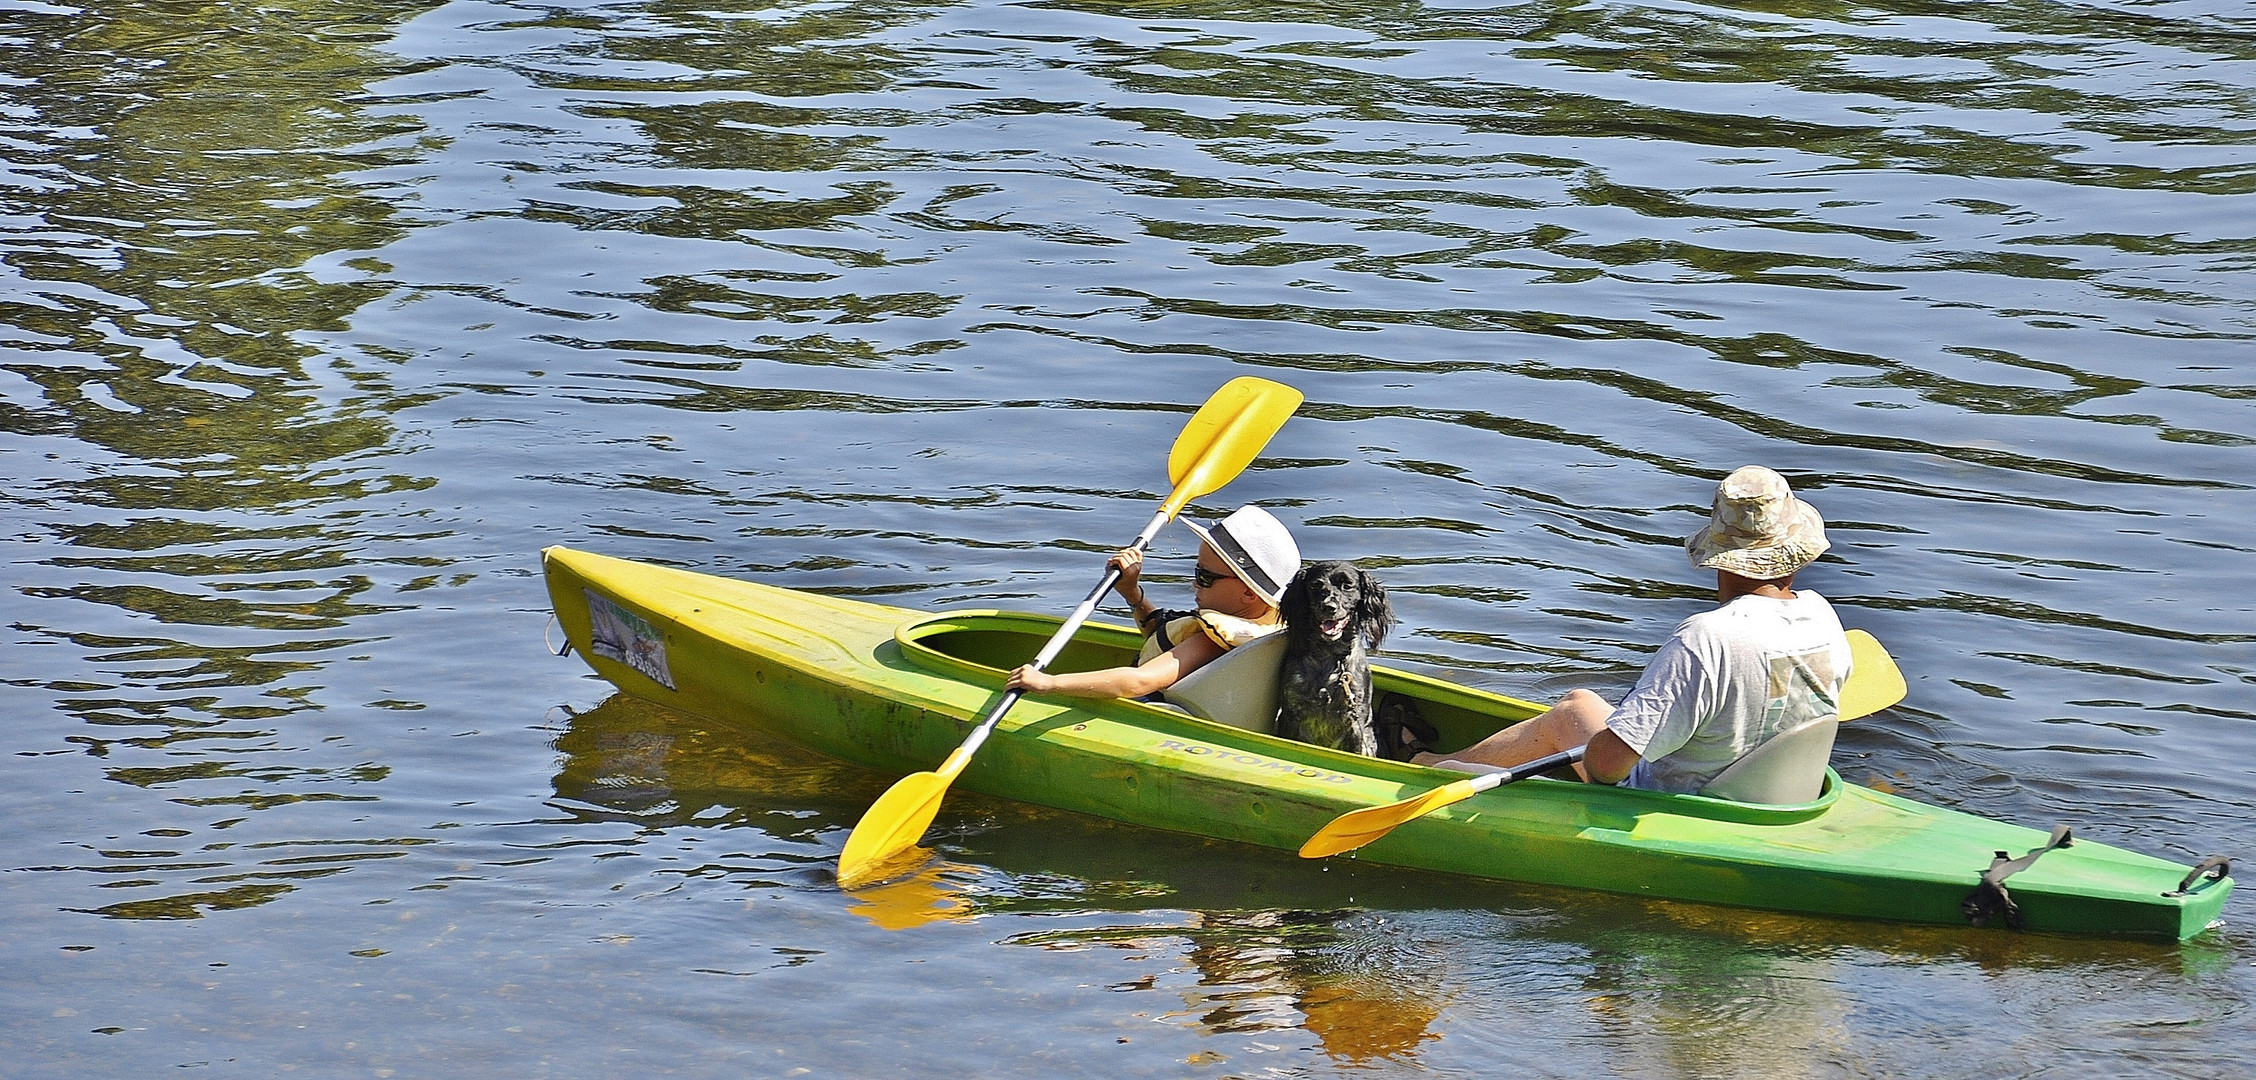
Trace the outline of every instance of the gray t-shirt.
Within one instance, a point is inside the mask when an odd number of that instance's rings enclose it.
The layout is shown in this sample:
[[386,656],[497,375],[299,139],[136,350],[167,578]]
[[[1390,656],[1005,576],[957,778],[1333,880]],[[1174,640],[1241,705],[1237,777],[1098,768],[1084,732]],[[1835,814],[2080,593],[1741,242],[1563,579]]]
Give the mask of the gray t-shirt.
[[1679,625],[1608,720],[1608,726],[1642,758],[1622,785],[1659,791],[1696,792],[1741,755],[1785,729],[1822,716],[1837,715],[1840,689],[1851,668],[1850,650],[1835,612],[1817,592],[1803,589],[1791,601],[1747,594],[1717,609],[1692,616]]

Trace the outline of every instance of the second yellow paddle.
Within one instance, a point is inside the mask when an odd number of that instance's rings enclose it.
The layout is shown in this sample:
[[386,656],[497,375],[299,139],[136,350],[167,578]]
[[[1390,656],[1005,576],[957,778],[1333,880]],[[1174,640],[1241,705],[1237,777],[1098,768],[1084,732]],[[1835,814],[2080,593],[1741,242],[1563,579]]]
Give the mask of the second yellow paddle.
[[[1302,393],[1286,385],[1243,376],[1224,384],[1190,419],[1172,447],[1167,464],[1172,491],[1132,545],[1141,551],[1191,499],[1222,488],[1250,463],[1303,400]],[[947,789],[1022,693],[1014,690],[1007,692],[986,717],[934,771],[909,774],[896,783],[871,806],[849,836],[839,859],[838,880],[845,889],[884,879],[920,839],[933,820]],[[1109,566],[1103,578],[1058,629],[1031,663],[1044,670],[1077,632],[1118,577],[1119,571]]]
[[[1334,818],[1303,844],[1298,853],[1304,858],[1321,858],[1359,848],[1382,837],[1399,826],[1441,808],[1469,799],[1476,794],[1583,759],[1584,747],[1577,747],[1506,770],[1459,780],[1394,803],[1355,810]],[[1842,688],[1838,719],[1845,723],[1897,704],[1905,695],[1907,687],[1899,668],[1878,641],[1865,631],[1852,629],[1846,632],[1852,654],[1851,675]]]

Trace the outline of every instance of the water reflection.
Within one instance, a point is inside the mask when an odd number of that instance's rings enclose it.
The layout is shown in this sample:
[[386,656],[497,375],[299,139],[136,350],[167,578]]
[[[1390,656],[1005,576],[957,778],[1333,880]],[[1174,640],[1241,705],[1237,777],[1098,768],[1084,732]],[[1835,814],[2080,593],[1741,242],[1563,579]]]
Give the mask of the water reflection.
[[[1491,985],[1495,962],[1510,955],[1537,971],[1576,970],[1581,1023],[1608,1034],[1609,1061],[1619,1074],[1780,1075],[1781,1060],[1822,1071],[1856,1040],[1845,1026],[1856,1004],[1840,987],[1868,954],[1915,966],[1967,964],[1997,972],[2104,966],[2208,979],[2225,950],[1818,919],[1575,892],[1463,882],[1346,863],[1333,866],[966,795],[952,801],[934,837],[941,855],[906,879],[839,897],[846,912],[886,931],[920,932],[986,917],[1073,918],[1074,928],[1013,930],[1002,939],[1019,946],[1172,958],[1110,988],[1119,993],[1160,993],[1175,1003],[1139,1011],[1224,1036],[1300,1030],[1339,1062],[1412,1061],[1458,1026],[1444,1021],[1459,1000],[1558,994],[1557,986]],[[556,780],[557,795],[580,812],[638,821],[653,844],[666,831],[756,829],[767,835],[730,874],[762,881],[778,871],[814,877],[883,780],[763,735],[717,727],[620,695],[571,718],[558,746],[567,754]],[[1465,921],[1468,904],[1502,914],[1503,919]]]
[[1436,942],[1413,942],[1406,956],[1398,933],[1387,933],[1384,919],[1357,912],[1318,912],[1287,910],[1237,913],[1195,913],[1185,932],[1192,944],[1186,956],[1198,970],[1202,1001],[1185,994],[1202,1023],[1217,1031],[1276,1025],[1278,1006],[1289,1007],[1283,1018],[1309,1030],[1329,1056],[1352,1063],[1413,1056],[1423,1043],[1442,1037],[1428,1029],[1447,1004],[1441,983],[1447,968]]
[[[402,234],[398,205],[354,174],[418,159],[413,119],[375,114],[344,101],[407,66],[373,47],[426,5],[326,3],[245,10],[126,2],[68,11],[19,6],[6,14],[11,176],[4,290],[0,290],[0,366],[33,389],[0,406],[0,432],[66,452],[72,467],[12,487],[9,504],[43,519],[37,555],[18,561],[9,591],[32,601],[12,613],[24,643],[53,645],[32,681],[77,728],[58,741],[103,761],[106,782],[147,793],[124,818],[88,821],[81,860],[30,869],[80,878],[108,895],[73,909],[123,920],[178,920],[266,904],[310,882],[396,858],[430,840],[344,825],[245,826],[263,812],[318,803],[369,803],[391,770],[301,724],[324,706],[322,669],[377,636],[366,624],[410,605],[380,597],[442,583],[444,558],[375,552],[391,530],[354,524],[367,504],[414,494],[434,483],[379,464],[399,450],[393,415],[421,399],[395,390],[381,362],[365,369],[304,340],[389,290],[379,281],[318,279],[302,267],[333,251],[377,248]],[[370,708],[413,711],[418,703],[378,698]],[[410,571],[395,578],[371,567],[386,563]]]
[[884,777],[821,756],[780,739],[672,712],[625,694],[613,694],[595,708],[568,712],[555,746],[562,756],[551,782],[557,796],[572,813],[635,823],[653,830],[688,824],[737,826],[754,825],[774,840],[812,846],[828,840],[840,814],[857,815],[865,793],[872,798],[883,789]]
[[956,878],[977,872],[964,866],[929,862],[907,877],[852,891],[849,913],[862,918],[881,929],[895,931],[909,930],[941,922],[966,922],[977,912],[967,892],[970,886]]
[[[993,926],[1006,944],[1047,950],[1116,952],[1143,972],[1108,986],[1117,994],[1165,996],[1168,1005],[1122,1005],[1136,1015],[1236,1038],[1297,1031],[1339,1063],[1415,1062],[1451,1038],[1493,1039],[1494,1009],[1530,1008],[1544,1024],[1595,1033],[1617,1075],[1812,1075],[1827,1072],[1870,1036],[1851,1025],[1864,994],[1845,985],[1880,964],[1917,972],[1961,967],[1993,975],[2111,970],[2160,994],[2229,976],[2232,950],[2219,940],[2178,945],[1826,919],[1436,877],[1336,860],[1327,864],[963,794],[952,799],[931,839],[938,853],[910,877],[836,897],[842,911],[882,931],[921,934],[952,926]],[[689,848],[703,835],[724,836],[741,855],[694,871],[751,883],[788,879],[820,884],[851,824],[886,781],[771,737],[676,714],[622,694],[571,717],[560,737],[556,797],[577,816],[635,822],[643,846]]]
[[[1382,896],[1406,885],[1302,864],[1281,854],[1248,865],[1239,848],[966,796],[952,801],[938,835],[946,851],[904,878],[839,895],[846,912],[887,931],[916,931],[991,915],[1032,915],[1090,910],[1182,912],[1183,926],[1019,932],[1006,940],[1039,948],[1146,947],[1179,953],[1197,975],[1189,987],[1169,975],[1166,988],[1182,995],[1183,1010],[1162,1010],[1217,1034],[1306,1027],[1327,1053],[1346,1061],[1404,1057],[1438,1036],[1427,1030],[1447,1001],[1430,946],[1362,910],[1246,907],[1285,894],[1343,899],[1362,886]],[[764,863],[819,842],[828,858],[866,802],[850,797],[854,788],[874,799],[883,780],[758,733],[736,733],[617,694],[593,710],[573,714],[557,744],[566,756],[555,779],[556,795],[579,814],[633,820],[654,837],[667,829],[756,827],[783,848]],[[1126,991],[1161,989],[1162,976],[1154,974],[1112,989]],[[993,812],[1006,819],[964,827],[966,813],[978,820]],[[1415,875],[1400,875],[1413,889],[1427,886]],[[842,792],[839,779],[860,780]]]
[[1109,986],[1116,993],[1158,992],[1181,1002],[1181,1008],[1146,1009],[1157,1020],[1188,1023],[1216,1035],[1305,1030],[1325,1054],[1343,1063],[1362,1065],[1383,1059],[1413,1062],[1422,1046],[1443,1036],[1429,1029],[1446,1008],[1450,994],[1442,986],[1449,969],[1438,942],[1409,939],[1402,928],[1366,911],[1263,910],[1192,911],[1180,927],[1120,926],[1024,933],[1008,939],[1013,944],[1056,950],[1111,949],[1166,953],[1177,939],[1188,943],[1180,952],[1184,967]]
[[1824,951],[1791,952],[1750,945],[1721,936],[1629,933],[1604,940],[1591,958],[1584,1001],[1594,1027],[1612,1034],[1611,1058],[1618,1075],[1682,1075],[1787,1078],[1833,1074],[1854,1042],[1848,1023],[1853,1003],[1834,986],[1843,975],[1842,965]]

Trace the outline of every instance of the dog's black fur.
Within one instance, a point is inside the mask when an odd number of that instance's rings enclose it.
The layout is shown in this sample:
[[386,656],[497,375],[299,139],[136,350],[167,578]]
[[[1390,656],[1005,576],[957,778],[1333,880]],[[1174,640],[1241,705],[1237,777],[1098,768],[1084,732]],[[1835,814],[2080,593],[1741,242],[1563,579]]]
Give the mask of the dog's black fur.
[[1384,590],[1375,577],[1346,561],[1320,561],[1305,566],[1289,583],[1279,602],[1288,638],[1280,683],[1277,735],[1376,757],[1381,750],[1373,722],[1373,701],[1368,652],[1377,650],[1394,618]]

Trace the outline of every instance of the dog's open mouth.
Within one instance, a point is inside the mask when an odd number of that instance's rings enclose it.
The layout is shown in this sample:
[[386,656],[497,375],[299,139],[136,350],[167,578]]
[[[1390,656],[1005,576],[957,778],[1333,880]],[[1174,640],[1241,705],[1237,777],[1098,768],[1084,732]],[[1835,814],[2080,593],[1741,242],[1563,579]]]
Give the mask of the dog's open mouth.
[[1320,633],[1327,639],[1337,639],[1342,635],[1347,623],[1345,617],[1321,620],[1319,624]]

